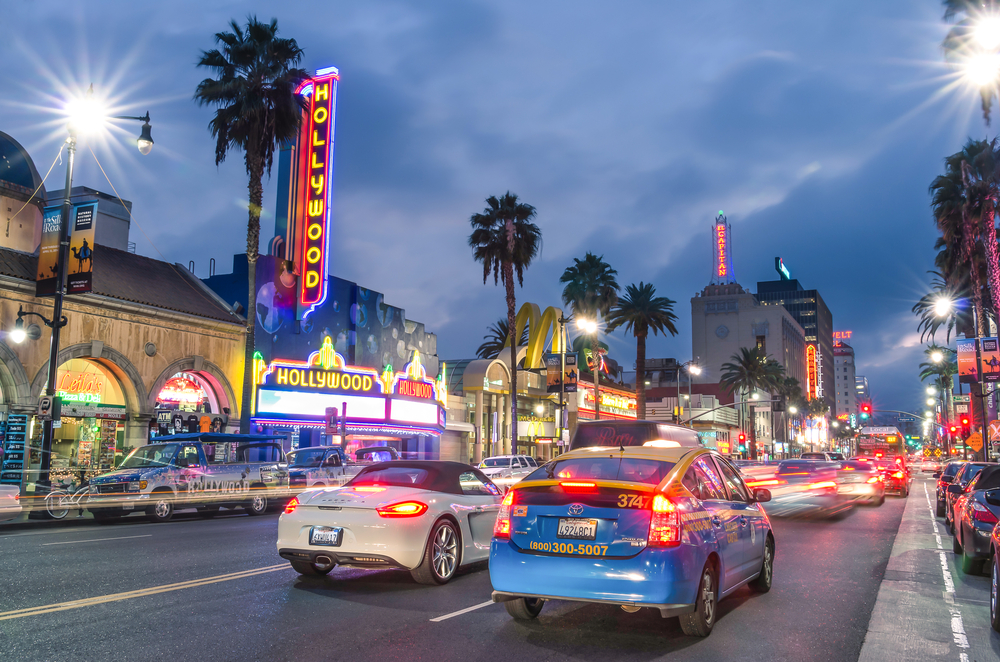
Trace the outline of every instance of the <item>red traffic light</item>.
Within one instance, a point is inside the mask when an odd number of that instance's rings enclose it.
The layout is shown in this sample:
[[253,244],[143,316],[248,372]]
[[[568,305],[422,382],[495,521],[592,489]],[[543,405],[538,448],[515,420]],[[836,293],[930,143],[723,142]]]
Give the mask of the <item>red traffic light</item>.
[[962,427],[963,426],[969,426],[970,424],[970,418],[967,416],[962,416],[960,420],[961,420]]
[[872,408],[870,404],[866,403],[861,405],[861,411],[866,414],[870,414],[872,410]]
[[954,434],[955,433],[957,432],[957,426],[952,425],[949,429],[950,429],[950,432]]
[[738,437],[738,439],[741,444],[746,441],[746,435],[742,433],[740,433]]

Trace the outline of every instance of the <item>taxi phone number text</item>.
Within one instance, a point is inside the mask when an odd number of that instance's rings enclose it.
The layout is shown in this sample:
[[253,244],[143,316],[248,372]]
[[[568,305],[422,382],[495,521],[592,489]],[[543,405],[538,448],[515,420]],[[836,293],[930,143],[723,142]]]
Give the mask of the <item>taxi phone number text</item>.
[[558,543],[554,542],[530,542],[530,549],[533,550],[554,553],[599,556],[606,554],[608,546],[604,545],[588,544]]

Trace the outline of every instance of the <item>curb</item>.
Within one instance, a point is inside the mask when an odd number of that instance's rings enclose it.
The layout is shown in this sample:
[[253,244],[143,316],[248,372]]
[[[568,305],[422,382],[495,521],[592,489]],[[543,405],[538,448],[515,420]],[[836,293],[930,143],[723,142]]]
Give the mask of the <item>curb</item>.
[[6,522],[0,523],[0,535],[8,531],[49,528],[66,527],[73,527],[83,525],[91,525],[96,524],[96,521],[86,510],[84,516],[79,518],[71,514],[65,518],[60,520],[30,520],[27,513],[23,513],[13,520]]

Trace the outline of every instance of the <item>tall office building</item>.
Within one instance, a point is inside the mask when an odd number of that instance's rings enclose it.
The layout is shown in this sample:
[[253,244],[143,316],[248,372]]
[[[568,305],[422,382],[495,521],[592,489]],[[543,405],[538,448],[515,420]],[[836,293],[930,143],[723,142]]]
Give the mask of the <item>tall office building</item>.
[[837,414],[835,374],[835,359],[833,343],[833,327],[832,314],[818,291],[804,289],[797,280],[786,277],[788,271],[783,271],[781,280],[758,282],[756,299],[766,306],[781,306],[788,311],[805,332],[806,352],[806,380],[802,383],[807,397],[825,398],[833,416]]
[[855,393],[857,402],[864,401],[869,401],[871,398],[869,390],[869,386],[867,378],[863,376],[855,376]]
[[846,417],[857,412],[855,353],[852,347],[842,342],[837,342],[834,346],[835,365],[834,366],[836,412]]

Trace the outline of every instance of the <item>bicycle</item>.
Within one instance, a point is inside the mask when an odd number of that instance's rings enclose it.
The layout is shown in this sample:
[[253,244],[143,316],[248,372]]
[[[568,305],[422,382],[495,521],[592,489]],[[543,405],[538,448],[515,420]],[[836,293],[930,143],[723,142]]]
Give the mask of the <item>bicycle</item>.
[[70,510],[80,508],[80,503],[90,490],[89,486],[85,486],[73,493],[67,490],[62,489],[54,490],[45,496],[45,507],[51,519],[60,520],[65,518]]

